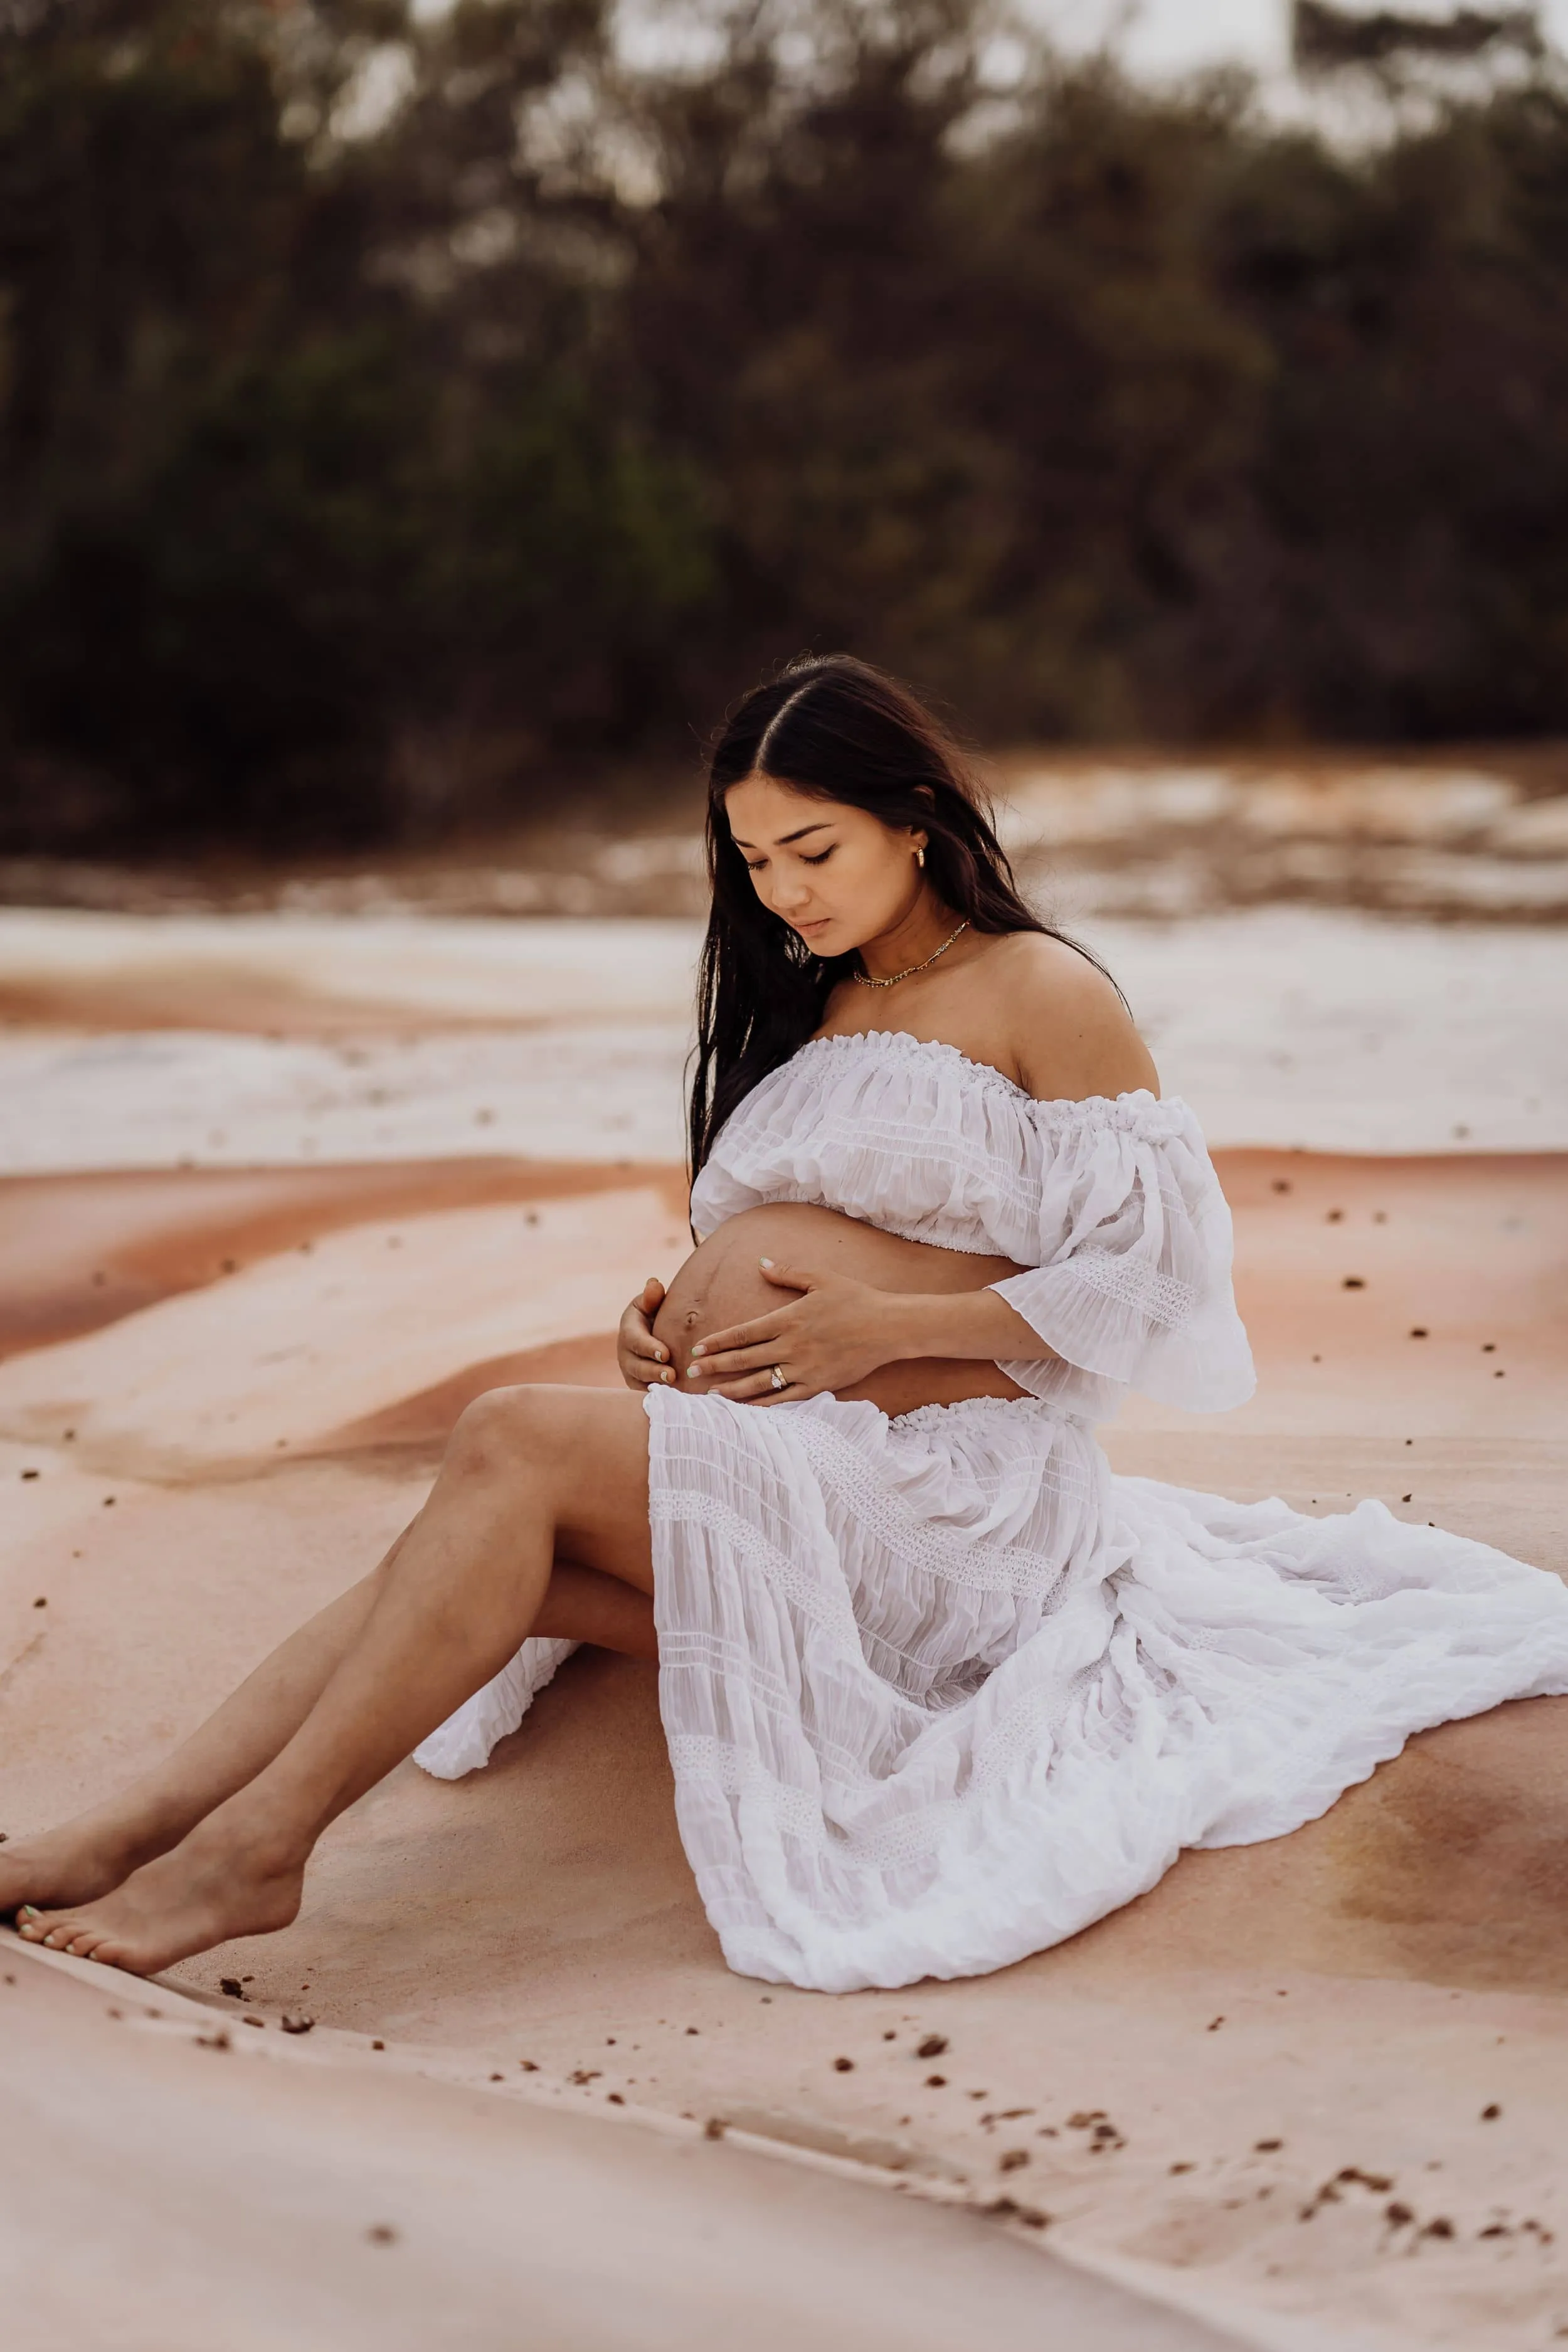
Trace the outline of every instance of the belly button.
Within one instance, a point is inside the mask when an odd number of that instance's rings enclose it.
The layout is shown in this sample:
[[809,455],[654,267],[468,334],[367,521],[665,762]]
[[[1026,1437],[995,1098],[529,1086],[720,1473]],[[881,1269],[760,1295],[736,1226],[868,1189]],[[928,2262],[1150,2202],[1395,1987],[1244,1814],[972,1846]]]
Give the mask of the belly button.
[[700,1319],[700,1308],[694,1307],[687,1313],[684,1318],[684,1328],[689,1329],[694,1327]]

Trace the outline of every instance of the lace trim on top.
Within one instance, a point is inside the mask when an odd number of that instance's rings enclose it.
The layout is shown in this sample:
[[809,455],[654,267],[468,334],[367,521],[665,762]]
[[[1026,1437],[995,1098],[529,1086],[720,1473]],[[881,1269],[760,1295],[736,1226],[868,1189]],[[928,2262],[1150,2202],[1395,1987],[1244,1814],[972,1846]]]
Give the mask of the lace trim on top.
[[944,1041],[917,1039],[910,1032],[869,1030],[860,1032],[833,1033],[808,1040],[782,1068],[818,1054],[872,1045],[897,1055],[931,1055],[959,1066],[979,1083],[998,1088],[1016,1098],[1031,1101],[1027,1090],[992,1065],[975,1061]]
[[1121,1256],[1085,1244],[1068,1262],[1073,1276],[1088,1288],[1131,1308],[1136,1313],[1173,1329],[1180,1329],[1191,1318],[1198,1301],[1194,1286],[1161,1271],[1144,1260]]
[[1016,1398],[983,1395],[918,1406],[901,1414],[889,1417],[890,1426],[897,1430],[925,1431],[942,1427],[947,1418],[984,1417],[998,1410],[1009,1413],[1021,1410],[1056,1421],[1074,1421],[1080,1418],[1052,1402],[1031,1396]]
[[[975,1061],[945,1041],[921,1039],[903,1031],[869,1030],[831,1034],[811,1039],[769,1076],[775,1076],[816,1056],[869,1047],[894,1058],[934,1057],[962,1071],[966,1078],[984,1089],[997,1090],[1037,1113],[1061,1114],[1067,1119],[1076,1115],[1092,1122],[1152,1133],[1177,1132],[1188,1111],[1180,1097],[1156,1097],[1147,1089],[1134,1089],[1115,1097],[1038,1097],[992,1065]],[[1170,1127],[1150,1120],[1150,1113],[1172,1113]]]

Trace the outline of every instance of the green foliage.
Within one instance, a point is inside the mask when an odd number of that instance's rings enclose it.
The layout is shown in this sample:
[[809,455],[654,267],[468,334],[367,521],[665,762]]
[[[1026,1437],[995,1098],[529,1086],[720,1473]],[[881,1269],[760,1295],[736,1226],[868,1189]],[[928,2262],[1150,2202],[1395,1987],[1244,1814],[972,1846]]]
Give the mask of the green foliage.
[[1430,736],[1559,730],[1568,721],[1568,106],[1552,73],[1355,154],[1260,125],[1237,86],[1154,96],[1028,46],[1009,88],[990,88],[983,0],[790,0],[715,18],[705,64],[636,73],[613,52],[600,0],[471,0],[417,22],[402,0],[0,0],[0,845],[125,846],[204,838],[267,843],[430,833],[525,803],[563,763],[679,746],[741,683],[802,645],[847,645],[913,676],[991,733]]

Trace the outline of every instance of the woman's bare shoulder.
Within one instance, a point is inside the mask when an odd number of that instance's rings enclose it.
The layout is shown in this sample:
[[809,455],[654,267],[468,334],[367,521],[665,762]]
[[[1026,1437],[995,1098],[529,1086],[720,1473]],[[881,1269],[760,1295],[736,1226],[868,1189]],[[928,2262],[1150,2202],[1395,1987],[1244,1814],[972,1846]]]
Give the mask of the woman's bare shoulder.
[[1016,934],[998,943],[994,977],[1005,987],[1012,1058],[1027,1090],[1040,1100],[1081,1100],[1093,1096],[1114,1097],[1145,1087],[1157,1096],[1161,1087],[1155,1065],[1113,982],[1081,953],[1062,940],[1041,934]]

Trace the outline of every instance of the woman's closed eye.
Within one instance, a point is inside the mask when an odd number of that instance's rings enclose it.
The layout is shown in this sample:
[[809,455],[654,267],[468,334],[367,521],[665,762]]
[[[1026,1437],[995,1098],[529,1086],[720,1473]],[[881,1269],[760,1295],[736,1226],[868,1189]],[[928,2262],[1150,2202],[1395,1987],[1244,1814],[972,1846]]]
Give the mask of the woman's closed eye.
[[[836,844],[817,855],[801,854],[800,862],[812,866],[821,866],[833,855]],[[768,863],[767,859],[751,860],[745,860],[749,872],[758,874],[764,870]]]

